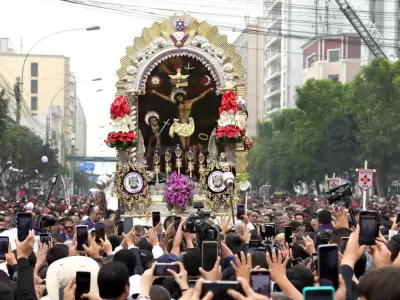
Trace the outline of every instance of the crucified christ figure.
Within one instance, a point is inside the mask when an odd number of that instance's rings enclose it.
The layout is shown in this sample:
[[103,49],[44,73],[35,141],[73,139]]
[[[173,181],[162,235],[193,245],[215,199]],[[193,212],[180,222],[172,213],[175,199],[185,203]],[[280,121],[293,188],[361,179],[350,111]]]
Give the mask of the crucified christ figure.
[[204,98],[208,93],[214,90],[213,88],[210,88],[193,99],[186,99],[186,94],[184,91],[176,93],[173,98],[166,96],[154,90],[151,93],[155,95],[162,99],[174,104],[177,104],[178,115],[178,119],[175,119],[173,124],[171,125],[169,134],[172,138],[176,133],[179,137],[181,146],[184,152],[190,145],[190,138],[195,130],[195,126],[193,118],[191,116],[192,108],[193,104]]

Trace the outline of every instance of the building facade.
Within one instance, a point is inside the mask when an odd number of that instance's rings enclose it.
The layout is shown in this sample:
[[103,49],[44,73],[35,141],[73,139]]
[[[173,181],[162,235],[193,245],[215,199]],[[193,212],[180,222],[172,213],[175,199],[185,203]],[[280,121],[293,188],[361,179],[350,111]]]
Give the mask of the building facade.
[[246,88],[246,93],[247,109],[250,117],[247,121],[247,134],[252,137],[256,135],[257,123],[258,121],[262,120],[262,113],[261,109],[263,101],[263,62],[264,54],[263,56],[264,36],[264,23],[262,18],[257,18],[255,22],[248,25],[244,31],[238,36],[234,43],[237,52],[242,58],[242,63],[245,70]]
[[79,98],[77,98],[76,115],[76,132],[75,143],[76,155],[79,156],[86,156],[87,148],[87,126],[85,114]]
[[302,46],[303,52],[303,83],[310,79],[329,79],[335,82],[340,82],[345,83],[351,81],[360,69],[361,47],[361,38],[356,34],[341,34],[343,35],[327,36],[321,36],[311,40]]
[[303,66],[303,53],[301,48],[304,43],[314,37],[323,34],[337,34],[343,32],[356,32],[345,17],[340,11],[335,1],[323,0],[299,0],[295,2],[290,0],[264,0],[264,11],[266,38],[264,48],[265,52],[264,65],[264,99],[262,109],[262,114],[264,119],[269,119],[276,113],[285,108],[294,108],[296,97],[296,87],[301,86],[303,79],[301,73]]
[[[15,84],[17,77],[21,78],[21,95],[23,98],[21,116],[21,124],[27,126],[44,139],[51,143],[55,147],[59,150],[58,155],[60,163],[64,164],[66,156],[73,153],[73,144],[75,124],[76,88],[75,75],[70,71],[69,58],[61,55],[37,55],[33,54],[29,55],[25,63],[23,74],[22,73],[22,68],[25,58],[25,54],[7,53],[0,53],[0,65],[8,72],[0,72],[7,82]],[[53,138],[62,138],[54,142]],[[15,111],[10,113],[15,115]],[[40,128],[34,128],[34,125]]]

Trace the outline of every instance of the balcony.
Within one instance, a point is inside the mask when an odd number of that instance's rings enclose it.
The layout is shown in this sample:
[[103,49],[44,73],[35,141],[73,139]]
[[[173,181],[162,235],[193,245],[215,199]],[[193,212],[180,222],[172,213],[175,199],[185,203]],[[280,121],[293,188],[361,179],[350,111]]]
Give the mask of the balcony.
[[279,15],[274,18],[268,18],[266,24],[266,29],[275,29],[280,30],[281,28],[281,23],[282,17]]
[[280,95],[281,91],[280,88],[276,88],[278,89],[272,89],[265,95],[265,99],[269,99],[274,97],[275,96]]
[[268,74],[264,81],[264,85],[265,84],[270,81],[276,79],[281,76],[281,72],[280,70],[276,70],[276,71],[271,72],[269,76]]
[[281,52],[276,51],[277,52],[273,51],[275,52],[272,52],[268,55],[267,55],[265,63],[265,66],[268,65],[277,60],[280,60],[281,58]]
[[265,15],[267,16],[273,12],[278,11],[280,11],[282,4],[282,0],[265,0],[265,9],[266,7]]
[[267,37],[265,45],[265,48],[276,47],[275,45],[278,45],[279,42],[279,46],[280,48],[282,37],[282,31],[280,30],[275,33],[276,32],[271,32],[269,35],[267,32]]

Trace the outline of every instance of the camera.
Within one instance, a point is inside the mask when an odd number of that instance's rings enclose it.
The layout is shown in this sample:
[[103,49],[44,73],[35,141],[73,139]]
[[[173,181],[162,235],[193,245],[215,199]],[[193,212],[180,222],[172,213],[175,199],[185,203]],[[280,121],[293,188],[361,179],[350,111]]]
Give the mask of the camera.
[[196,238],[198,245],[196,246],[201,247],[202,241],[214,241],[218,240],[219,234],[221,230],[218,226],[214,224],[210,218],[210,212],[203,210],[204,206],[203,202],[194,202],[192,207],[197,209],[196,213],[192,214],[188,217],[183,225],[183,231],[186,232],[196,234]]
[[330,204],[332,204],[337,201],[340,201],[345,200],[352,195],[352,193],[349,182],[345,184],[341,185],[326,192],[328,193],[325,194],[332,194],[327,198]]

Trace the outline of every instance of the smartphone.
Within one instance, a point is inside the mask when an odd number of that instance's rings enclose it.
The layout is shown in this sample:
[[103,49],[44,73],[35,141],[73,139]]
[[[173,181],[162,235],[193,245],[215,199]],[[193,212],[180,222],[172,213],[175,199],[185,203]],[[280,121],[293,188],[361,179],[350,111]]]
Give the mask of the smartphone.
[[243,218],[245,214],[245,209],[244,205],[238,204],[237,206],[237,210],[236,215],[237,219],[243,219]]
[[169,269],[174,271],[177,273],[179,273],[179,265],[178,265],[174,263],[156,263],[155,269],[154,272],[154,276],[159,277],[172,277],[172,276],[167,270]]
[[174,227],[175,231],[177,231],[181,221],[181,217],[177,216],[175,216],[174,219]]
[[123,224],[123,229],[125,234],[129,233],[133,228],[133,217],[124,217]]
[[9,242],[9,237],[5,236],[1,236],[0,239],[0,259],[4,260],[5,258],[5,254],[9,253],[8,252]]
[[202,246],[202,267],[206,272],[210,271],[213,269],[217,259],[218,255],[218,242],[216,241],[203,241]]
[[189,288],[194,288],[197,282],[197,280],[188,280],[188,284]]
[[360,214],[359,221],[360,225],[359,241],[359,245],[365,245],[370,246],[375,244],[375,240],[377,236],[379,233],[379,229],[377,226],[377,214],[376,212],[366,211],[361,211]]
[[259,248],[263,246],[262,243],[262,241],[258,240],[250,240],[249,243],[249,248]]
[[124,231],[124,222],[122,221],[118,221],[117,224],[117,235],[120,236],[121,236]]
[[342,254],[344,254],[347,244],[347,243],[349,239],[349,237],[342,237],[341,240],[340,250]]
[[100,239],[104,241],[105,239],[105,224],[103,223],[96,223],[95,226],[95,240],[97,243],[101,243]]
[[213,299],[226,300],[232,300],[235,298],[233,298],[227,294],[227,290],[232,289],[244,295],[243,289],[238,281],[211,281],[205,280],[203,284],[201,295],[201,300],[210,290],[213,294]]
[[270,286],[271,288],[270,276],[270,272],[268,271],[251,271],[250,278],[251,286],[253,290],[257,293],[265,296],[270,297],[270,291],[271,293]]
[[312,271],[317,270],[318,254],[319,253],[314,252],[316,253],[312,253],[311,256],[311,267]]
[[155,211],[157,212],[152,212],[152,225],[153,227],[157,227],[160,224],[161,220],[161,216],[159,211]]
[[81,299],[82,294],[88,293],[90,292],[91,274],[90,272],[77,271],[76,274],[76,285],[75,298],[76,300]]
[[33,225],[33,221],[30,213],[17,213],[17,228],[18,240],[21,242],[25,240],[28,236],[31,229],[32,231]]
[[88,246],[88,226],[86,225],[77,225],[76,227],[77,245],[77,250],[80,251],[84,251],[83,245],[84,245]]
[[40,233],[39,236],[40,238],[39,239],[41,244],[45,244],[49,245],[51,240],[51,236],[50,238],[49,235],[46,233]]
[[303,292],[303,299],[306,300],[334,300],[335,291],[332,287],[326,286],[321,286],[317,287],[305,287],[302,292]]
[[328,245],[320,245],[318,248],[318,271],[319,281],[321,286],[331,286],[337,289],[338,287],[339,266],[338,257],[338,246],[335,244],[330,244]]
[[395,223],[398,224],[400,223],[400,213],[398,213],[396,217],[396,219]]
[[285,238],[285,242],[286,242],[290,244],[292,243],[292,227],[290,226],[285,226],[284,231]]

